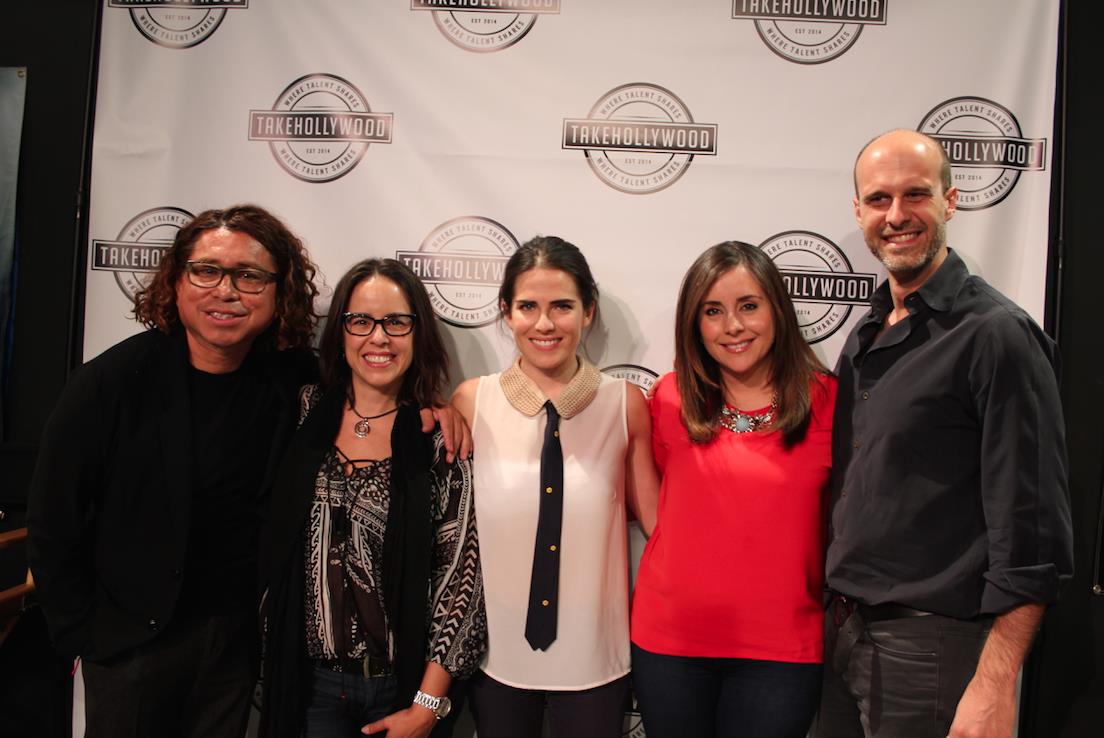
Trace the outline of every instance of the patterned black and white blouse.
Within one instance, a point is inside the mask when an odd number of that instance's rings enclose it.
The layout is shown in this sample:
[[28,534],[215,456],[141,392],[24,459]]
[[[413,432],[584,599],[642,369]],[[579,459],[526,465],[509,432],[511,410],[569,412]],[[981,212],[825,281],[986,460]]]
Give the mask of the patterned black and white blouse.
[[[328,662],[359,661],[369,654],[394,657],[393,636],[383,603],[382,560],[392,460],[351,461],[335,446],[328,452],[318,472],[305,535],[305,621],[308,656]],[[486,626],[472,495],[471,462],[459,459],[447,464],[442,436],[439,430],[434,433],[434,459],[431,469],[431,513],[435,530],[430,580],[427,584],[427,659],[438,663],[456,678],[470,675],[478,665],[486,645]],[[301,391],[301,420],[322,397],[317,385],[309,385]]]

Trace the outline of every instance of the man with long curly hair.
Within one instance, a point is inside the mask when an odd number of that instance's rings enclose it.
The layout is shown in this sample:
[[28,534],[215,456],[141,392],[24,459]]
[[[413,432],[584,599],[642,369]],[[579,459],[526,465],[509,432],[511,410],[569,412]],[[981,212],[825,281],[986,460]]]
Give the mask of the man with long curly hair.
[[202,212],[179,231],[150,285],[136,297],[135,318],[149,329],[110,348],[73,374],[45,430],[29,503],[29,558],[54,642],[61,653],[82,657],[88,737],[171,735],[240,738],[244,733],[256,658],[257,550],[262,506],[276,461],[295,427],[296,391],[317,371],[309,346],[314,326],[315,268],[301,242],[277,217],[252,204]]

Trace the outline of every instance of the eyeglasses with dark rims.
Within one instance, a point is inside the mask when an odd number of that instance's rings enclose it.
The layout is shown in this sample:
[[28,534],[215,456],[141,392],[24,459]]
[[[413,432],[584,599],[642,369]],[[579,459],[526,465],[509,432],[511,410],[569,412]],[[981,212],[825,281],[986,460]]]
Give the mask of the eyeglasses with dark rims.
[[255,294],[263,292],[267,284],[276,280],[278,274],[255,268],[233,267],[224,267],[215,263],[200,261],[186,261],[185,270],[190,283],[200,288],[214,288],[221,284],[224,278],[228,275],[234,288],[242,293]]
[[376,318],[366,313],[347,312],[342,315],[344,330],[351,335],[370,336],[378,324],[388,336],[396,337],[408,335],[413,330],[417,318],[416,314],[409,314],[395,313]]

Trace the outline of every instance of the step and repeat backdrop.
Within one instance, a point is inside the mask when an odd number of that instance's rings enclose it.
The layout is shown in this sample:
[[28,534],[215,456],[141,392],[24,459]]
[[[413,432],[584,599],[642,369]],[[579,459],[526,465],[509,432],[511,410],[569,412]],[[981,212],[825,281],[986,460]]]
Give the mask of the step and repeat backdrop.
[[589,356],[600,367],[645,387],[672,367],[674,303],[682,274],[702,249],[732,238],[761,245],[786,275],[806,337],[830,367],[883,274],[853,221],[852,164],[863,143],[888,128],[912,128],[933,135],[947,148],[961,195],[948,240],[971,267],[1041,320],[1044,310],[1058,23],[1058,0],[356,0],[104,0],[96,107],[88,243],[84,352],[87,359],[141,328],[129,318],[133,300],[181,224],[203,209],[249,201],[275,211],[304,239],[331,288],[352,263],[369,256],[401,258],[425,280],[455,360],[455,380],[499,370],[513,358],[513,342],[497,322],[496,292],[506,259],[520,244],[537,234],[561,236],[583,249],[600,284],[602,321],[586,343]]
[[494,0],[106,0],[103,17],[92,170],[84,350],[87,359],[140,328],[129,317],[133,294],[146,282],[179,225],[203,209],[250,200],[277,212],[304,239],[330,287],[352,263],[369,256],[398,257],[424,278],[456,359],[455,380],[500,369],[513,357],[512,342],[496,322],[495,296],[505,260],[534,234],[559,235],[583,249],[600,284],[602,321],[586,345],[593,362],[644,385],[673,366],[673,304],[683,272],[703,249],[725,239],[761,244],[786,275],[807,338],[830,367],[882,275],[853,221],[851,165],[860,147],[878,132],[897,127],[920,129],[942,141],[953,160],[960,210],[949,227],[950,243],[981,274],[1041,320],[1044,304],[1056,59],[1058,3],[1029,0]]

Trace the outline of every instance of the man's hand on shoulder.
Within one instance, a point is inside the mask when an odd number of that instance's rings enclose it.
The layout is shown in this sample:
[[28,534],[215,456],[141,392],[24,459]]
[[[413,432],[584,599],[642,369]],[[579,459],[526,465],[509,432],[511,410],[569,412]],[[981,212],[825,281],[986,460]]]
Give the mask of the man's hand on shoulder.
[[446,460],[450,463],[456,458],[470,458],[472,451],[472,439],[469,426],[461,414],[450,406],[437,406],[421,409],[422,431],[426,433],[433,432],[436,425],[440,424],[446,451]]

